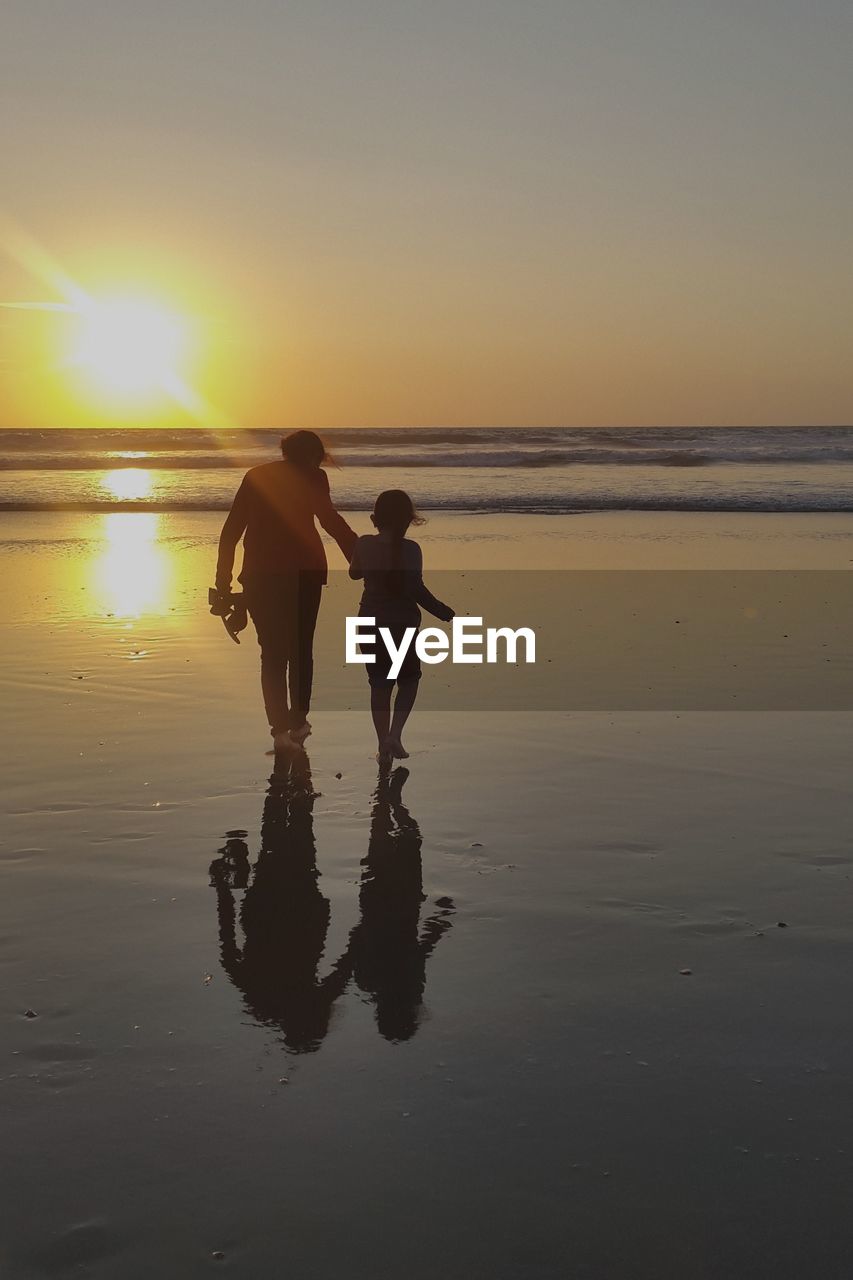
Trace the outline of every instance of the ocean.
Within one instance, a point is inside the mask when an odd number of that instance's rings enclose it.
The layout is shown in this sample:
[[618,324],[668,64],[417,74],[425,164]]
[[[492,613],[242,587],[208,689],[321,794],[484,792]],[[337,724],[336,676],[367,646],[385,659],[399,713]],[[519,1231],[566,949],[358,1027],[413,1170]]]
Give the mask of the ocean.
[[[741,428],[417,428],[336,428],[322,433],[336,461],[329,470],[335,501],[344,510],[364,509],[382,488],[407,488],[422,509],[467,512],[567,513],[612,510],[782,512],[853,512],[853,427]],[[0,510],[226,510],[244,469],[278,457],[279,431],[267,430],[212,431],[185,428],[149,430],[100,429],[8,430],[0,432]]]

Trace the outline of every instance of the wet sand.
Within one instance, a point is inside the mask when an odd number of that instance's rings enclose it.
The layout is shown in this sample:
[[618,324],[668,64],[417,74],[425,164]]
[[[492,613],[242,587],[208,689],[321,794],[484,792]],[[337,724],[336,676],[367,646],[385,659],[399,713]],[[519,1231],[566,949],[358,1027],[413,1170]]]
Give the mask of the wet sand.
[[[365,712],[319,711],[309,746],[310,775],[270,780],[251,638],[238,651],[204,611],[216,517],[2,517],[8,595],[3,625],[2,1028],[3,1274],[13,1277],[262,1275],[481,1278],[848,1275],[850,1147],[851,807],[853,716],[849,712],[426,712],[411,723],[409,773],[378,789]],[[435,517],[423,536],[428,563],[461,567],[849,569],[853,555],[850,517],[612,517]]]

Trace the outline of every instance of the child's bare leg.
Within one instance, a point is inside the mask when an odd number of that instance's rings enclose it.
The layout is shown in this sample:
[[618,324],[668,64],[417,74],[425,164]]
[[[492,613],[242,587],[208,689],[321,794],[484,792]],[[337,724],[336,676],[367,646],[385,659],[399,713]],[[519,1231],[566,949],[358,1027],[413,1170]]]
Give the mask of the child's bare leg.
[[385,750],[390,731],[391,709],[391,699],[393,686],[389,684],[384,687],[371,687],[371,711],[380,754]]
[[402,746],[402,732],[415,703],[417,696],[419,683],[418,679],[405,679],[398,682],[397,691],[389,733],[391,751],[395,758],[401,759],[408,758],[408,754]]

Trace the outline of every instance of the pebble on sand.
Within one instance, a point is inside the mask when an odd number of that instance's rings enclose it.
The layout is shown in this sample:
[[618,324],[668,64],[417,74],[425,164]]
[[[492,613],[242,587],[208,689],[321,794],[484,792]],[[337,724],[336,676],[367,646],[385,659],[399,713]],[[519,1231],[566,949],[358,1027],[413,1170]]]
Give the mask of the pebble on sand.
[[683,968],[679,971],[681,976],[688,976],[692,975],[692,969],[688,968]]
[[28,1019],[34,1019],[38,1017],[38,1014],[32,1008],[28,1008],[24,1011],[23,1016]]

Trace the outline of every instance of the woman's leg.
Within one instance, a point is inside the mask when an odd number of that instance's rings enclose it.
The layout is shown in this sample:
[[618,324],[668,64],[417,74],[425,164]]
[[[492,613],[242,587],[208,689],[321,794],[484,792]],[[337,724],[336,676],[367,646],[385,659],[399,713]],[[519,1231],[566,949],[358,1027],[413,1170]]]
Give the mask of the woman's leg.
[[321,575],[312,571],[302,571],[299,576],[296,610],[294,645],[289,668],[289,676],[291,711],[291,729],[298,731],[305,726],[310,705],[313,683],[313,642],[322,593]]
[[261,686],[266,713],[271,732],[274,736],[287,730],[290,720],[287,685],[287,667],[289,655],[288,620],[283,613],[280,600],[274,584],[270,583],[247,590],[248,609],[256,630],[261,653]]
[[395,758],[407,758],[408,754],[402,746],[402,732],[415,703],[417,696],[419,682],[418,678],[407,678],[398,681],[397,692],[389,732],[391,751]]

